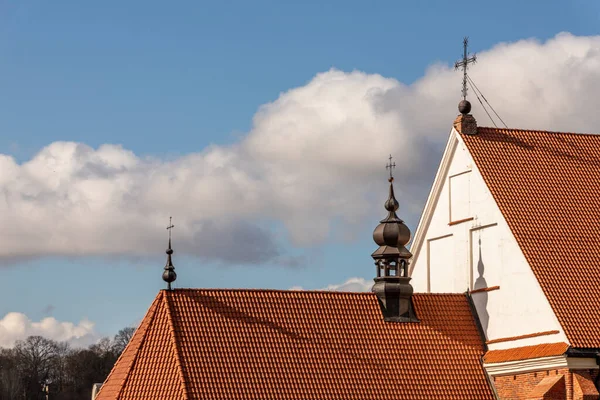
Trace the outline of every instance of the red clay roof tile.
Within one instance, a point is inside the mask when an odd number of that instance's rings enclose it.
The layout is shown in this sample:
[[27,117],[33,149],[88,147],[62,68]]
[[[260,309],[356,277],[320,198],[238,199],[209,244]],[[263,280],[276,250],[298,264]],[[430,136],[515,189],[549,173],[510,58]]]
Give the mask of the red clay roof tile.
[[504,216],[561,324],[572,346],[594,348],[600,347],[600,307],[594,307],[600,300],[600,135],[517,130],[513,129],[479,128],[476,135],[462,137],[486,183]]
[[114,399],[187,399],[184,395],[184,388],[181,378],[181,371],[177,369],[177,360],[174,346],[169,329],[171,325],[168,314],[168,304],[162,291],[154,301],[142,322],[106,380],[95,400]]
[[97,400],[118,399],[267,399],[485,399],[493,396],[482,366],[483,345],[466,297],[461,294],[415,294],[413,300],[420,323],[385,323],[376,298],[372,293],[314,292],[299,291],[179,289],[170,292],[161,291],[101,390]]
[[496,363],[521,360],[553,356],[561,355],[565,353],[569,346],[569,345],[563,342],[559,342],[557,343],[549,343],[499,350],[492,350],[487,352],[484,357],[484,363]]

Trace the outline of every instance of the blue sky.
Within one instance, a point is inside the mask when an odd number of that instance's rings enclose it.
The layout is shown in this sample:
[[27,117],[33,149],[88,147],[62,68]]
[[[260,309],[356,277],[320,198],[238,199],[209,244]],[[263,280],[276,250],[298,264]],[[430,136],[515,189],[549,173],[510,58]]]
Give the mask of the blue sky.
[[[213,146],[236,146],[253,128],[253,118],[262,105],[276,101],[283,92],[308,85],[316,75],[334,68],[349,73],[355,70],[391,78],[406,86],[423,79],[430,66],[439,63],[449,67],[461,54],[462,36],[470,35],[472,51],[488,51],[499,43],[535,38],[542,43],[563,31],[578,36],[598,35],[600,8],[596,1],[412,2],[305,1],[301,2],[264,1],[174,2],[140,1],[0,1],[0,153],[12,156],[18,164],[29,161],[43,148],[57,141],[81,142],[95,149],[104,144],[118,144],[139,156],[167,161],[206,151]],[[96,323],[97,334],[110,334],[139,320],[164,282],[160,278],[165,259],[163,247],[157,247],[142,257],[83,251],[77,255],[47,252],[32,258],[5,258],[0,269],[4,290],[0,291],[0,317],[10,312],[20,312],[35,322],[46,316],[76,323],[85,317]],[[225,262],[216,258],[208,259],[177,248],[178,223],[185,215],[175,216],[175,262],[179,287],[262,287],[286,289],[295,286],[314,289],[341,283],[352,277],[373,277],[371,231],[384,209],[367,213],[375,218],[343,240],[334,235],[311,245],[286,239],[285,217],[260,220],[283,247],[285,255],[301,262],[293,267],[269,263]],[[419,181],[421,206],[455,111],[448,108],[435,141],[427,173]],[[418,203],[404,215],[413,230],[419,216]],[[6,244],[16,229],[5,225],[0,236]],[[373,196],[386,198],[384,175]],[[120,235],[136,236],[140,234],[123,222]],[[45,238],[20,236],[19,242],[41,241]],[[459,97],[460,75],[456,76],[455,96]],[[155,233],[166,241],[166,231]],[[345,186],[336,193],[344,198]]]

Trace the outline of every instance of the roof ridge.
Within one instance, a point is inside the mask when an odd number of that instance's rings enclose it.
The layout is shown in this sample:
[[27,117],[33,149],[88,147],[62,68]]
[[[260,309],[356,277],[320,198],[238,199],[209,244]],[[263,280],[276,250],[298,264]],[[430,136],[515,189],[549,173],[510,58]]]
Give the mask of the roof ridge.
[[[128,369],[128,372],[124,379],[122,384],[117,395],[116,399],[119,399],[124,388],[125,388],[126,384],[130,377],[130,373],[129,373],[136,363],[141,349],[145,342],[146,336],[153,321],[156,315],[156,312],[158,308],[159,297],[158,295],[151,307],[154,306],[154,310],[152,310],[152,314],[150,316],[150,308],[146,314],[150,317],[147,325],[143,333],[138,347],[135,353],[132,361]],[[131,339],[126,348],[132,343]],[[124,354],[125,350],[121,353]]]
[[177,369],[180,379],[181,386],[183,393],[183,399],[185,400],[189,399],[188,390],[185,377],[183,371],[179,348],[175,335],[175,329],[174,322],[172,317],[171,308],[171,304],[169,301],[169,292],[172,291],[162,290],[165,301],[168,324],[169,324],[169,331],[171,338],[172,345],[175,357]]
[[481,129],[492,130],[497,132],[502,133],[502,131],[514,132],[529,133],[540,133],[559,134],[563,134],[583,136],[600,136],[600,132],[598,133],[582,132],[574,132],[552,131],[536,129],[528,129],[512,128],[490,127],[484,127],[480,126],[477,130]]
[[[196,292],[200,291],[215,292],[244,292],[267,293],[303,294],[329,294],[337,296],[347,296],[351,295],[366,296],[371,296],[375,295],[371,291],[359,292],[340,291],[330,290],[300,290],[278,289],[245,288],[178,288],[171,291],[172,292]],[[424,295],[429,296],[463,296],[465,293],[426,293],[414,293],[414,295],[420,296]]]
[[268,293],[301,293],[322,294],[327,293],[349,295],[371,295],[371,292],[353,292],[345,291],[323,290],[304,290],[282,289],[260,288],[179,288],[177,289],[173,289],[173,292],[196,291],[226,292],[245,292]]
[[[121,383],[116,396],[115,399],[119,399],[124,388],[129,378],[131,370],[137,361],[137,357],[144,342],[149,328],[156,314],[159,300],[161,297],[161,292],[154,300],[147,311],[146,314],[136,329],[131,338],[119,356],[114,365],[118,365],[121,360],[126,354],[129,347],[133,346],[133,340],[147,318],[150,320],[147,323],[143,332],[139,331],[142,335],[137,348],[134,353],[133,358]],[[104,383],[107,383],[113,374],[117,372],[114,367],[104,381]],[[100,396],[105,385],[103,385],[100,390],[97,396],[100,400]]]

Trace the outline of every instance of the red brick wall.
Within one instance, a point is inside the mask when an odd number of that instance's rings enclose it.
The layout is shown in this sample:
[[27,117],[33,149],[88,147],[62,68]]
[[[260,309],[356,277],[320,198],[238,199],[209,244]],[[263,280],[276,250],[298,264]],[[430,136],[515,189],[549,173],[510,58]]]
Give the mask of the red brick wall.
[[[526,373],[514,375],[497,376],[493,378],[494,385],[501,400],[587,400],[592,398],[592,396],[585,396],[579,391],[574,391],[573,370],[566,369],[559,369]],[[555,387],[542,398],[532,398],[528,396],[540,381],[548,376],[555,376],[561,374],[564,376],[564,385],[559,385]],[[593,383],[600,372],[597,370],[583,370],[579,371],[580,375],[590,377]],[[598,399],[596,395],[593,400]]]
[[598,374],[598,370],[575,370],[573,375],[574,379],[573,391],[573,400],[598,400],[599,397],[597,391],[594,386],[594,382]]
[[[561,373],[565,378],[565,388],[561,390],[556,389],[554,393],[547,393],[551,397],[545,396],[542,400],[573,400],[573,382],[571,372],[567,369],[556,369],[554,370],[533,372],[515,375],[496,376],[493,380],[497,393],[502,400],[521,400],[528,399],[528,395],[541,380],[548,376],[555,376]],[[564,394],[566,391],[566,398]]]
[[573,390],[572,389],[572,379],[570,380],[571,384],[571,388],[569,390],[569,385],[566,380],[567,375],[565,375],[565,380],[564,384],[556,385],[542,397],[539,398],[539,400],[559,400],[572,399]]

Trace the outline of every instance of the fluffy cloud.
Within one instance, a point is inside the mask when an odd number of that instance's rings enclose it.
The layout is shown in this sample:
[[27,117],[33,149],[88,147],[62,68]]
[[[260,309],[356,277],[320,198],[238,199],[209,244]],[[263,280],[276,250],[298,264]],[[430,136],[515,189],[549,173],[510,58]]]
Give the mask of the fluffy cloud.
[[86,346],[97,341],[98,337],[94,330],[94,323],[87,320],[82,320],[76,325],[70,322],[61,322],[52,317],[47,317],[38,322],[31,321],[26,315],[16,312],[12,312],[5,315],[0,321],[0,347],[12,347],[17,340],[22,340],[30,336],[41,336],[61,342],[67,342],[75,346]]
[[[356,277],[352,277],[340,284],[331,284],[324,288],[316,289],[318,290],[331,291],[354,292],[363,292],[370,291],[374,283],[372,280],[366,280],[363,278]],[[293,286],[287,290],[292,290],[301,291],[306,290],[301,286]]]
[[366,280],[363,278],[353,277],[340,284],[331,284],[321,290],[352,292],[361,292],[370,291],[374,283],[373,280]]
[[[262,106],[255,115],[251,131],[237,143],[229,146],[215,146],[168,161],[141,157],[117,145],[105,145],[95,149],[81,143],[55,142],[43,149],[29,161],[19,165],[9,155],[0,155],[0,225],[12,227],[1,232],[0,261],[52,255],[143,255],[163,248],[164,223],[172,213],[177,227],[177,250],[228,263],[273,263],[293,265],[298,261],[286,256],[285,246],[307,246],[346,237],[348,232],[356,232],[368,217],[381,214],[379,207],[385,194],[385,160],[390,152],[396,156],[396,181],[402,216],[414,222],[420,212],[453,120],[460,92],[460,77],[449,65],[434,65],[417,81],[409,86],[379,75],[333,70],[318,74],[304,86],[289,90],[273,102]],[[544,44],[532,39],[498,46],[478,54],[478,62],[469,73],[510,127],[596,132],[600,124],[596,95],[600,88],[600,37],[578,37],[562,33]],[[474,114],[481,125],[490,125],[473,96]]]

